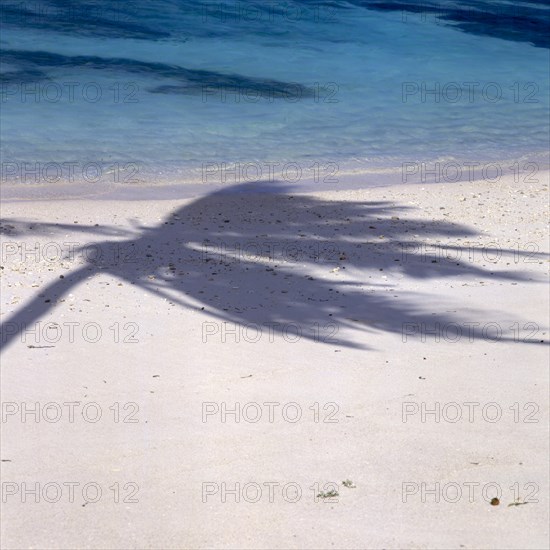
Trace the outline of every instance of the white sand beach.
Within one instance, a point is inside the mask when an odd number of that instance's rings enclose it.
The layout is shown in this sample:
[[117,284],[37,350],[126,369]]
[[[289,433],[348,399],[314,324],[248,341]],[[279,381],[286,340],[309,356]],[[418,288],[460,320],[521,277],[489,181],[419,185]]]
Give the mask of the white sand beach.
[[6,202],[2,207],[2,540],[4,548],[277,549],[545,548],[548,544],[548,309],[548,172],[537,174],[538,183],[515,182],[512,175],[497,183],[421,184],[304,194],[213,194],[194,199],[145,201],[71,200]]

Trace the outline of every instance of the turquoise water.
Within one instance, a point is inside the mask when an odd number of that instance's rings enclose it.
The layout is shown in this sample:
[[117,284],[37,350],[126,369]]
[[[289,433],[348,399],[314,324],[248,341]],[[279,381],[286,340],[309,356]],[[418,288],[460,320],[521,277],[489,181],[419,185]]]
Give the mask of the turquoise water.
[[548,23],[549,2],[518,3],[509,17],[504,17],[509,3],[467,2],[468,8],[451,3],[325,2],[214,2],[174,0],[138,2],[69,2],[57,1],[2,3],[1,127],[2,182],[48,183],[72,176],[94,180],[96,173],[116,183],[210,181],[223,178],[223,165],[247,167],[247,178],[287,168],[326,178],[349,169],[365,171],[399,167],[403,163],[456,159],[465,162],[518,158],[548,149],[549,91],[549,48],[542,26]]

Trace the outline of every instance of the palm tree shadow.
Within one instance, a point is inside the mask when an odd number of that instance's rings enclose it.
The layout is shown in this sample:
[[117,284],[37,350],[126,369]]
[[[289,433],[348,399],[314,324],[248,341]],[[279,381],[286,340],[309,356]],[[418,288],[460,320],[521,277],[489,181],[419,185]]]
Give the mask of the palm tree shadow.
[[[517,281],[526,280],[528,276],[501,270],[492,272],[456,257],[452,262],[443,260],[436,246],[429,252],[418,247],[427,239],[476,237],[478,233],[463,225],[413,218],[411,208],[383,202],[330,201],[303,195],[292,195],[285,186],[261,187],[269,193],[257,194],[258,186],[251,183],[212,193],[174,211],[158,226],[146,228],[134,223],[134,232],[125,240],[109,238],[121,234],[118,228],[32,223],[33,230],[76,231],[106,236],[105,240],[96,242],[93,255],[86,247],[86,261],[67,275],[48,286],[26,306],[13,313],[0,327],[4,347],[13,341],[24,329],[54,309],[58,301],[76,285],[95,274],[110,274],[179,306],[199,310],[220,321],[255,327],[269,327],[272,331],[343,346],[366,349],[364,333],[382,331],[402,334],[405,328],[465,322],[460,315],[423,310],[421,299],[413,294],[405,295],[382,275],[426,279],[480,276]],[[5,220],[12,223],[12,235],[22,233],[20,220]],[[357,330],[357,337],[340,335],[342,328]],[[500,250],[500,254],[511,255],[518,251]]]

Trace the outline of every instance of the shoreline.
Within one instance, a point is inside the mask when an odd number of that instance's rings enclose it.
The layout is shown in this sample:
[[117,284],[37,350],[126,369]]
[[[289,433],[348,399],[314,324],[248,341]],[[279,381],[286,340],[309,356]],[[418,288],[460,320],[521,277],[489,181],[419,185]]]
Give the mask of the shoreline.
[[404,185],[458,184],[483,180],[496,185],[512,174],[516,182],[536,183],[536,179],[550,170],[550,158],[548,153],[539,152],[496,161],[475,161],[459,160],[452,157],[425,162],[420,160],[405,162],[400,166],[365,168],[358,163],[341,166],[337,162],[313,163],[314,170],[299,163],[288,163],[287,171],[277,173],[268,164],[268,176],[260,180],[250,176],[262,172],[262,163],[239,163],[227,166],[219,165],[203,168],[202,176],[196,173],[174,176],[148,175],[149,181],[156,182],[117,183],[101,181],[85,181],[63,180],[53,183],[21,183],[17,181],[7,181],[3,174],[0,186],[0,199],[4,202],[36,200],[173,200],[191,198],[225,190],[229,193],[245,189],[249,192],[269,193],[288,192],[298,193],[325,192],[341,190],[353,190]]

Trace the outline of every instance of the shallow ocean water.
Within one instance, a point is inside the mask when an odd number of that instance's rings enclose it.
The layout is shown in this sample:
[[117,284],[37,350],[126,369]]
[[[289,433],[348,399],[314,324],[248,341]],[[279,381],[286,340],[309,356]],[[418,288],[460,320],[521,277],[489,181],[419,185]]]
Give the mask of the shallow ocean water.
[[233,183],[262,179],[282,172],[289,181],[302,176],[329,183],[346,171],[365,172],[393,169],[397,172],[403,164],[457,161],[461,164],[523,158],[548,149],[549,87],[549,46],[546,31],[550,16],[550,2],[456,2],[298,1],[221,1],[186,0],[88,1],[76,3],[58,0],[20,2],[9,0],[2,3],[0,129],[3,183],[53,183],[64,179],[124,183],[184,182]]

